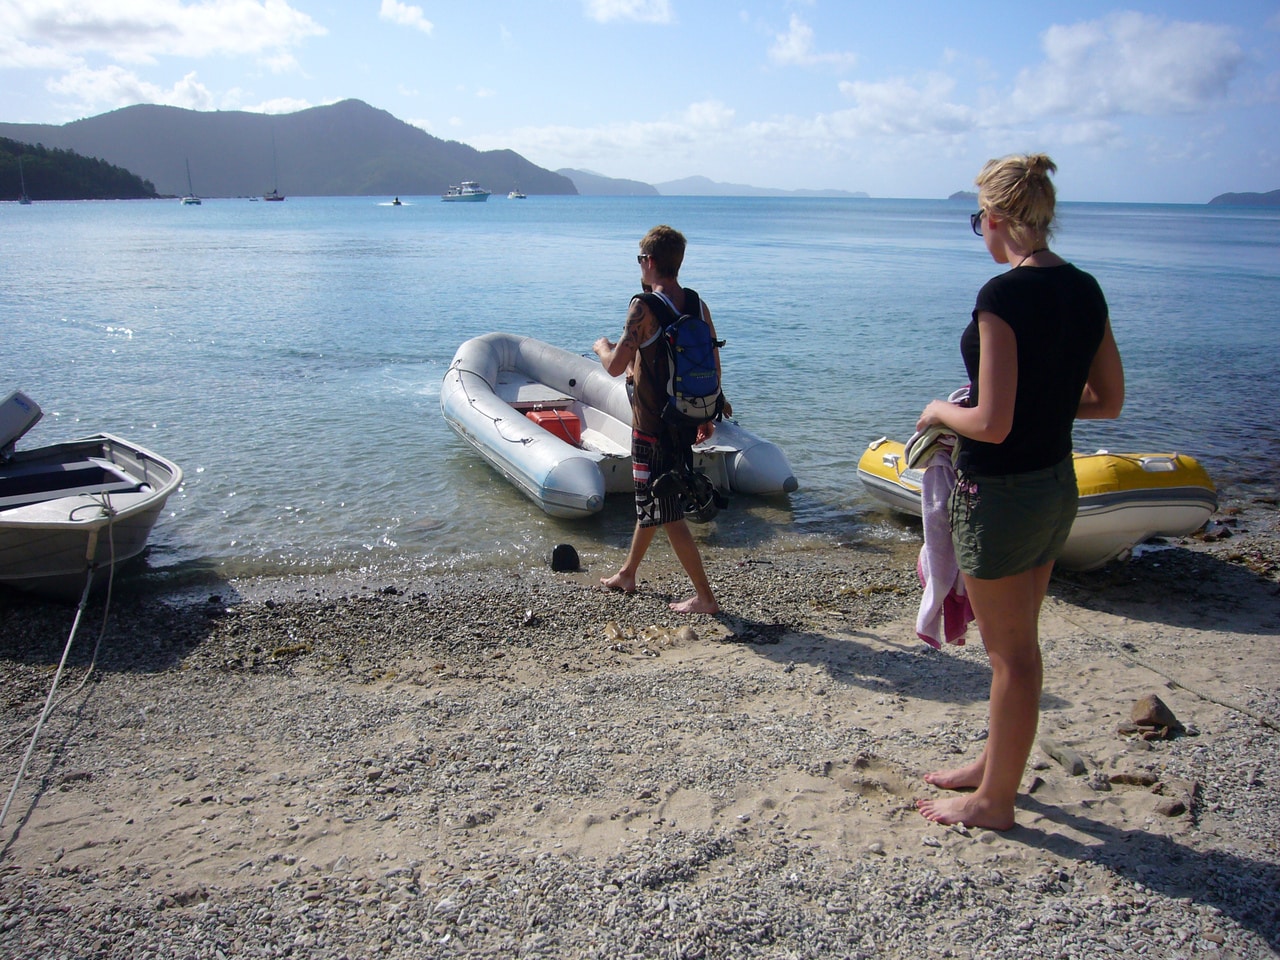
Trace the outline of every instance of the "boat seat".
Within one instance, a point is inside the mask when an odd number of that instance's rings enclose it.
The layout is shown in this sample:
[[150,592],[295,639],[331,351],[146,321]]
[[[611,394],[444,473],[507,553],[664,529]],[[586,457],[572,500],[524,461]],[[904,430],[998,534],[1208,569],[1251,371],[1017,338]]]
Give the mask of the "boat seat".
[[0,478],[0,509],[10,509],[54,499],[84,495],[125,493],[138,492],[144,487],[143,483],[93,461],[84,461],[75,463],[39,466],[31,470],[15,470]]
[[575,398],[542,383],[519,375],[513,377],[508,373],[500,375],[494,389],[499,399],[521,412],[536,409],[566,409],[575,402]]

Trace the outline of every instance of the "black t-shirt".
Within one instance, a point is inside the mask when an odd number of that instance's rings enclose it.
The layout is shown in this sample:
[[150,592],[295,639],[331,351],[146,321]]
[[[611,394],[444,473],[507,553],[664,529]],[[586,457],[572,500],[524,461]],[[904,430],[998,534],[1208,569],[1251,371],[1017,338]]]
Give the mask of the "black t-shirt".
[[970,404],[977,405],[980,352],[980,339],[977,321],[979,312],[992,312],[1012,328],[1017,342],[1017,388],[1011,432],[1000,445],[962,438],[958,468],[984,475],[1021,473],[1051,467],[1072,452],[1072,427],[1089,370],[1103,336],[1108,315],[1105,298],[1094,277],[1066,263],[1055,267],[1019,267],[994,277],[979,292],[972,319],[961,338],[961,352],[971,384]]

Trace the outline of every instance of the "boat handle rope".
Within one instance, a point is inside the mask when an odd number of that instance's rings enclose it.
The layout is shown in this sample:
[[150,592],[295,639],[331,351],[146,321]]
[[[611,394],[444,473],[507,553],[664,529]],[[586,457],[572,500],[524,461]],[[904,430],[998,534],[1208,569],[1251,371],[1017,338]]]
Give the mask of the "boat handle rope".
[[479,377],[479,373],[462,369],[460,361],[454,361],[450,368],[456,369],[458,376],[458,383],[468,402],[478,414],[494,423],[499,437],[509,443],[527,444],[533,441],[533,437],[524,437],[514,438],[506,436],[502,433],[501,425],[506,417],[494,417],[476,408],[476,399],[471,396],[466,386],[466,382],[462,376],[464,372]]
[[[87,557],[86,579],[71,630],[65,644],[61,659],[39,718],[36,723],[29,743],[11,789],[0,813],[0,828],[2,828],[20,785],[23,780],[43,728],[53,710],[83,689],[96,668],[96,663],[106,631],[111,603],[115,569],[115,557],[113,529],[117,513],[110,503],[110,494],[103,493],[92,505],[101,509],[108,519],[106,526],[108,541],[108,579],[102,622],[89,666],[77,686],[55,703],[54,698],[68,659],[89,597],[94,575],[98,566],[91,557]],[[1,857],[17,836],[17,830],[0,848]],[[6,743],[6,749],[20,739],[20,735]],[[96,538],[91,538],[91,543],[96,544]]]
[[1140,456],[1125,454],[1113,454],[1106,450],[1099,450],[1089,454],[1078,454],[1082,458],[1101,456],[1105,456],[1135,464],[1145,471],[1150,472],[1171,472],[1177,469],[1181,455],[1176,452],[1168,454],[1159,454]]

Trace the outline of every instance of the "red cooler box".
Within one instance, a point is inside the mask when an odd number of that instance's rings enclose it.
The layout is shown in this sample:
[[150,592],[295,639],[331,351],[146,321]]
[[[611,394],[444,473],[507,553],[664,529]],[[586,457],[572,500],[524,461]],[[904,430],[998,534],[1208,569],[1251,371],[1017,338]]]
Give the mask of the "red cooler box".
[[526,416],[535,423],[574,446],[579,446],[581,442],[581,433],[582,427],[580,417],[568,410],[533,410],[527,412]]

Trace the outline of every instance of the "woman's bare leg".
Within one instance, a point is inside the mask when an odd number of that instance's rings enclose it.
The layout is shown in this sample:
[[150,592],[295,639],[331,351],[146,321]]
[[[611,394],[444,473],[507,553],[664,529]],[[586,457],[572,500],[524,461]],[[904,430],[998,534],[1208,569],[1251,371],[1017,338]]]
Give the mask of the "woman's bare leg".
[[926,782],[953,789],[975,787],[974,793],[959,797],[916,802],[924,817],[945,824],[962,822],[966,825],[1008,830],[1013,824],[1015,799],[1036,734],[1043,674],[1038,638],[1038,617],[1053,566],[1049,564],[1000,580],[981,580],[965,576],[965,584],[992,667],[988,740],[978,760],[968,766],[926,775]]

